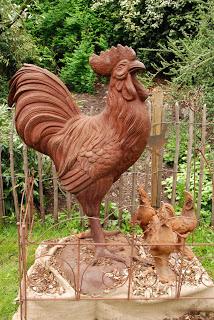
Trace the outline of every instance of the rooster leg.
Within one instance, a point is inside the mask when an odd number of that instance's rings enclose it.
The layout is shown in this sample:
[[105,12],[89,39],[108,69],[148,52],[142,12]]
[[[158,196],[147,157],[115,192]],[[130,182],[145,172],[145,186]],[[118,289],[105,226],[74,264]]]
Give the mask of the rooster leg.
[[106,248],[105,238],[104,233],[101,226],[99,218],[96,218],[92,217],[90,218],[89,219],[91,228],[91,232],[93,240],[94,240],[96,249],[95,254],[95,259],[94,263],[96,263],[97,260],[102,257],[107,258],[109,258],[116,261],[126,263],[125,259],[112,252]]
[[[104,197],[110,188],[113,182],[113,177],[109,176],[96,181],[96,182],[91,185],[86,189],[80,192],[76,195],[77,199],[82,207],[83,211],[88,216],[91,229],[91,235],[95,243],[95,260],[101,257],[111,258],[116,261],[125,262],[125,260],[121,257],[107,249],[105,242],[105,234],[102,228],[100,221],[100,205]],[[83,236],[84,238],[84,233]]]

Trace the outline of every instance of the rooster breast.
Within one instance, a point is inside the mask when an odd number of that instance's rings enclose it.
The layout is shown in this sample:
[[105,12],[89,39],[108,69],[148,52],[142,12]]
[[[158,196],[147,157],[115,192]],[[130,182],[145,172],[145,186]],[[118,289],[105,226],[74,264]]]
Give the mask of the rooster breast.
[[81,191],[100,178],[109,175],[113,177],[118,165],[122,159],[122,152],[120,145],[119,138],[113,129],[103,122],[101,116],[99,115],[91,117],[89,116],[80,115],[75,119],[71,119],[61,131],[51,139],[49,148],[55,151],[52,156],[57,168],[58,174],[62,184],[66,190],[75,193]]

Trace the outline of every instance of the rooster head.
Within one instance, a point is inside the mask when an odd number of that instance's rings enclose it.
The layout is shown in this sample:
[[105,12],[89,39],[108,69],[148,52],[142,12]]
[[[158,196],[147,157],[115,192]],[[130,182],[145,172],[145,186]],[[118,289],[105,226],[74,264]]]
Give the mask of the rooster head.
[[138,94],[141,100],[145,100],[148,96],[148,94],[141,84],[135,77],[136,71],[144,71],[145,67],[143,63],[136,59],[136,53],[132,48],[118,44],[117,47],[113,47],[105,52],[101,52],[99,56],[95,54],[91,55],[89,62],[93,70],[98,74],[106,76],[111,76],[113,85],[116,87],[117,91],[122,93],[123,97],[127,100],[134,100]]

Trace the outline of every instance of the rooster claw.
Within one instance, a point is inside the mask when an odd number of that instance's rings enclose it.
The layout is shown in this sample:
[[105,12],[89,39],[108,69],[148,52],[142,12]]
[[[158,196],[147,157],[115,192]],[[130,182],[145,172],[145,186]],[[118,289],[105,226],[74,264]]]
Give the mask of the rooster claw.
[[107,258],[115,261],[120,262],[126,265],[127,267],[127,261],[123,258],[122,257],[111,252],[109,250],[105,248],[100,248],[102,249],[96,249],[95,257],[93,262],[92,264],[93,266],[96,265],[96,264],[100,258]]

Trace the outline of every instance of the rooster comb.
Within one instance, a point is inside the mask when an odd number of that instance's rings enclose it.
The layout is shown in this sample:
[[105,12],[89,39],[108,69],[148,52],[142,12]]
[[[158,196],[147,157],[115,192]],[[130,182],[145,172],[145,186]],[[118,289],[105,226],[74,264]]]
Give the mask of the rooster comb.
[[126,46],[125,47],[119,44],[118,43],[117,47],[112,47],[108,50],[104,52],[102,52],[98,55],[94,54],[90,57],[89,62],[91,66],[96,73],[101,75],[110,76],[113,69],[120,60],[126,59],[131,61],[136,59],[136,55],[135,51],[131,48]]

